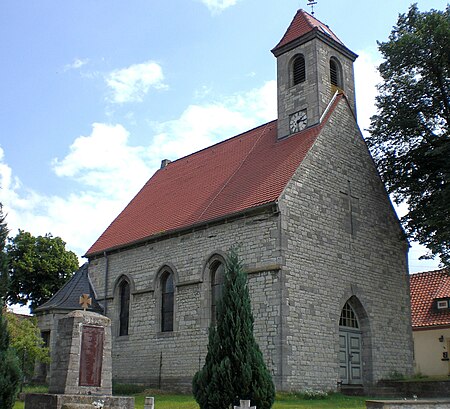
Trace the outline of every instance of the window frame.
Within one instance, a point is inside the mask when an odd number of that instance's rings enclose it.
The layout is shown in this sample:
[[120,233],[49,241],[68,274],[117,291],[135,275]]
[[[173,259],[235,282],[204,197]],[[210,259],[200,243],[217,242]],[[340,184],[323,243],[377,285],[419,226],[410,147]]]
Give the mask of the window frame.
[[[160,317],[160,332],[166,333],[174,331],[175,299],[175,285],[174,276],[173,272],[169,270],[165,270],[162,274],[160,279],[161,289]],[[167,290],[169,280],[171,280],[170,291]]]
[[[339,326],[345,328],[349,328],[356,329],[360,330],[360,325],[357,313],[356,312],[350,303],[347,301],[341,310],[339,321]],[[346,325],[347,323],[351,324],[353,325]]]
[[130,323],[131,292],[131,286],[129,281],[125,277],[120,280],[118,284],[119,307],[118,322],[118,336],[120,337],[129,335]]
[[329,69],[330,83],[333,90],[336,89],[343,90],[343,79],[342,66],[339,60],[335,57],[331,57],[329,61]]
[[[211,290],[211,324],[216,326],[217,322],[217,307],[222,295],[224,282],[225,278],[225,263],[220,260],[215,260],[211,265],[210,269],[211,285],[210,292]],[[221,269],[220,273],[218,276],[219,269]],[[216,279],[219,278],[219,280]]]
[[294,86],[304,83],[306,80],[306,60],[304,54],[297,54],[291,59],[290,69],[291,81],[291,85]]
[[436,300],[436,307],[438,310],[442,310],[450,308],[449,307],[449,300]]

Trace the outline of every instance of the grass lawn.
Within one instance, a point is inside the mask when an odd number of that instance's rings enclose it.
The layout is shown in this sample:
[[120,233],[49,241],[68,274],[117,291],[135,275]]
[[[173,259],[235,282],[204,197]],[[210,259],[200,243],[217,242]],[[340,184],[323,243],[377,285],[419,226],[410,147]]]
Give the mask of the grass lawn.
[[[350,397],[336,394],[325,399],[317,400],[302,400],[292,394],[277,394],[273,409],[352,409],[365,409],[365,397]],[[135,409],[143,409],[145,396],[151,396],[155,397],[155,409],[199,409],[199,407],[191,395],[169,394],[158,391],[150,390],[142,393],[132,394],[135,398]],[[43,389],[32,389],[26,388],[25,392],[43,393],[47,392]],[[17,401],[13,409],[24,409],[24,403]]]

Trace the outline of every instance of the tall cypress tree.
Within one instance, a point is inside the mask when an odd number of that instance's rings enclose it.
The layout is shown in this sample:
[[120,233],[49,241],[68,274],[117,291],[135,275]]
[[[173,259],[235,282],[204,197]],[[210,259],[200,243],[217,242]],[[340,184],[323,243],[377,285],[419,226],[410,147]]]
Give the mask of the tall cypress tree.
[[271,376],[264,362],[262,354],[253,334],[253,319],[246,275],[238,258],[236,251],[232,248],[226,262],[225,277],[222,297],[218,305],[217,314],[217,328],[210,327],[208,350],[204,366],[193,378],[193,393],[201,409],[229,409],[232,404],[238,405],[240,399],[251,400],[251,405],[256,405],[257,409],[270,409],[274,401],[275,391]]
[[3,308],[0,306],[0,408],[5,409],[11,409],[14,405],[17,395],[18,390],[20,385],[21,373],[19,366],[19,362],[14,350],[10,348],[9,341],[9,335],[6,321],[3,315]]

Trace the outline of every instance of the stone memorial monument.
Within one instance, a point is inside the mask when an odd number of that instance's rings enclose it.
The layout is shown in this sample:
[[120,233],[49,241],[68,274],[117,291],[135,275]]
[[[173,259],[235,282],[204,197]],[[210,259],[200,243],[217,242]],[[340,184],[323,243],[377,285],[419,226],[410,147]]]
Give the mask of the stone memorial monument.
[[51,365],[51,374],[48,394],[27,394],[25,400],[25,409],[85,409],[89,408],[120,409],[134,409],[134,397],[112,397],[111,326],[110,319],[97,313],[85,311],[90,302],[88,295],[84,294],[80,298],[80,303],[85,310],[74,310],[58,321],[56,349]]

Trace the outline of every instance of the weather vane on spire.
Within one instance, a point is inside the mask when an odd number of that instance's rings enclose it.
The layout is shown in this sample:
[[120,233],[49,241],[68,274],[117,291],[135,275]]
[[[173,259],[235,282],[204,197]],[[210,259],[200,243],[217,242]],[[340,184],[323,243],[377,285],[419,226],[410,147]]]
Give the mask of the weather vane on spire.
[[317,3],[317,1],[309,0],[308,0],[308,4],[306,5],[311,6],[311,15],[314,15],[314,5],[318,4]]

